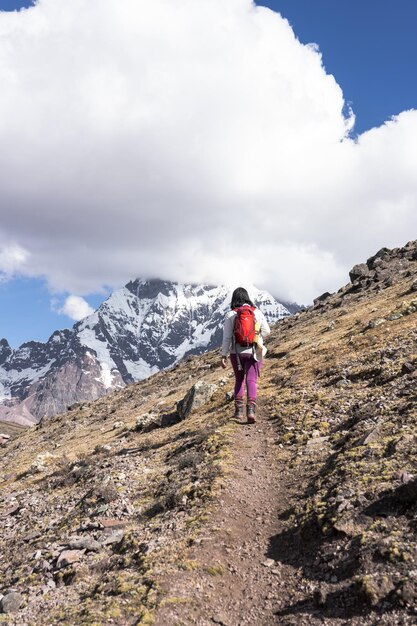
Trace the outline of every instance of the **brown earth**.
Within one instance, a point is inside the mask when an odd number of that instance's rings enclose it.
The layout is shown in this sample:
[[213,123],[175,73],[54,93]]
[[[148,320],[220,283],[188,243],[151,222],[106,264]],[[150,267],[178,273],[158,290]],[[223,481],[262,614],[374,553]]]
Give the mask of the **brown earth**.
[[289,599],[289,588],[292,596],[306,583],[294,568],[273,560],[271,538],[283,525],[278,515],[287,509],[287,496],[295,482],[285,465],[284,457],[289,455],[277,448],[272,424],[264,417],[254,426],[236,422],[237,426],[233,437],[234,459],[225,484],[210,514],[203,532],[193,543],[180,567],[172,567],[164,573],[161,583],[161,606],[157,614],[156,626],[171,624],[217,624],[230,625],[247,624],[268,625],[276,622],[274,617]]
[[[162,626],[193,624],[260,625],[408,625],[416,623],[417,573],[416,545],[417,515],[417,465],[415,421],[417,414],[417,242],[402,249],[381,252],[351,274],[352,282],[337,294],[320,297],[313,308],[275,325],[269,344],[269,354],[260,382],[260,418],[254,427],[230,420],[232,375],[218,369],[218,355],[210,352],[93,403],[83,404],[24,433],[2,447],[0,569],[2,596],[16,590],[23,604],[16,612],[0,615],[0,624],[155,624]],[[192,408],[192,395],[181,401],[196,381],[199,390]]]

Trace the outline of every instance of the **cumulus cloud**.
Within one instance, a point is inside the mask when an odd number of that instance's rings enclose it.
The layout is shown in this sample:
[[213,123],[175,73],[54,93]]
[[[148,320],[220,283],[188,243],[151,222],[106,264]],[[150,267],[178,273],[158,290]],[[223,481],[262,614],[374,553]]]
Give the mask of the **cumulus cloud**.
[[90,307],[90,306],[86,300],[79,296],[71,295],[66,298],[63,307],[57,307],[56,302],[52,302],[52,307],[57,313],[67,315],[71,319],[77,321],[83,319],[94,312],[94,309]]
[[0,13],[0,191],[2,199],[0,241],[17,243],[30,253],[30,263],[23,266],[28,275],[46,277],[52,289],[86,294],[105,285],[119,285],[134,277],[159,277],[184,281],[242,282],[241,277],[284,298],[307,302],[321,291],[335,289],[346,281],[349,267],[384,246],[400,245],[417,235],[417,183],[414,170],[417,159],[417,111],[406,112],[354,140],[348,138],[354,122],[353,112],[346,117],[343,94],[335,78],[325,72],[318,46],[301,44],[284,17],[246,0],[41,0],[34,7],[14,14]]

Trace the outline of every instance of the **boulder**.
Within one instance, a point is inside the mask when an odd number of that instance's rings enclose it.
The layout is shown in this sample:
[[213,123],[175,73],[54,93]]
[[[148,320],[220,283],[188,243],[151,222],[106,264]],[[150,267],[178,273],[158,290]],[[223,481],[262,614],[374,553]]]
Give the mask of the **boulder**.
[[218,386],[201,380],[195,383],[187,393],[183,399],[177,403],[177,410],[180,420],[186,419],[192,411],[209,402],[216,391]]
[[373,268],[381,263],[381,261],[392,254],[391,250],[385,247],[383,247],[374,255],[368,259],[366,264],[369,268]]
[[351,282],[354,283],[359,280],[361,280],[364,278],[368,277],[369,273],[370,273],[367,264],[363,263],[362,264],[358,264],[356,265],[350,270],[349,275]]
[[328,299],[332,294],[329,292],[325,292],[313,300],[314,305],[316,305]]

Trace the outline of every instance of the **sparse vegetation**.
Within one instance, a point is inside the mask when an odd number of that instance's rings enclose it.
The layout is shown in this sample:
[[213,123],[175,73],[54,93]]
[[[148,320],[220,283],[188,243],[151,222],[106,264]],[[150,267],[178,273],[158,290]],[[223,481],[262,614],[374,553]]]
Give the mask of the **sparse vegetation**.
[[[25,600],[15,623],[100,625],[111,624],[153,624],[159,607],[190,606],[186,595],[168,593],[160,588],[161,580],[178,572],[189,577],[206,575],[212,585],[221,585],[229,570],[221,557],[201,561],[189,556],[210,519],[213,500],[222,490],[241,451],[232,447],[237,425],[230,420],[225,386],[219,386],[207,402],[182,421],[163,422],[162,416],[172,416],[192,384],[191,374],[214,386],[223,372],[216,371],[217,353],[208,353],[94,402],[78,406],[23,433],[1,448],[2,463],[0,512],[2,523],[0,572],[2,581],[0,591],[17,588]],[[396,614],[405,626],[413,623],[417,593],[416,565],[417,465],[416,430],[417,404],[416,299],[410,291],[416,283],[417,253],[411,250],[408,267],[387,285],[377,281],[349,286],[319,302],[312,309],[278,323],[269,342],[270,357],[262,371],[262,414],[275,428],[276,437],[273,446],[277,474],[285,470],[290,477],[282,503],[270,502],[271,507],[281,506],[279,528],[269,542],[273,561],[293,569],[302,584],[296,591],[298,606],[283,589],[282,619],[309,619],[310,624],[355,616],[355,625],[376,624],[381,615]],[[138,428],[138,416],[152,415],[152,429]],[[64,551],[68,551],[66,565],[58,564]]]

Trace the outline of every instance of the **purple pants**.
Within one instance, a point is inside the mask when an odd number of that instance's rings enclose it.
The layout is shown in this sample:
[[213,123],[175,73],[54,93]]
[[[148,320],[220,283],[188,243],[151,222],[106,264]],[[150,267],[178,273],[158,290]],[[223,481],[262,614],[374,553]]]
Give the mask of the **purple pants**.
[[255,360],[251,354],[243,354],[238,355],[242,366],[241,370],[238,369],[238,362],[236,354],[231,354],[230,358],[233,368],[235,376],[235,398],[243,398],[244,394],[244,384],[246,378],[247,398],[256,399],[257,393],[257,378],[259,375],[259,371],[262,364],[261,362]]

